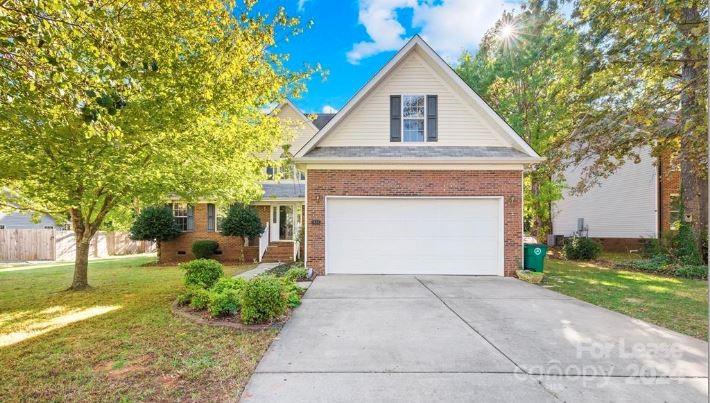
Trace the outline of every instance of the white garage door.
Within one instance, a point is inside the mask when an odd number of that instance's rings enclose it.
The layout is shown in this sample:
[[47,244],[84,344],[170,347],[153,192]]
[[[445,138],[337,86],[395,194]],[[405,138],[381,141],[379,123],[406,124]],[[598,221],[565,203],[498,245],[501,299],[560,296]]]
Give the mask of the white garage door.
[[369,198],[326,197],[326,274],[440,274],[477,275],[503,275],[502,228],[502,198]]

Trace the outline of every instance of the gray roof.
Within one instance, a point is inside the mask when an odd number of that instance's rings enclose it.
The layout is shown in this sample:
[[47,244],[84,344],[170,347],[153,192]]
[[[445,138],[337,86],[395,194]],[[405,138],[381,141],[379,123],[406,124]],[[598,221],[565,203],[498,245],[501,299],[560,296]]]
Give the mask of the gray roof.
[[292,183],[267,183],[261,184],[264,190],[264,194],[261,200],[278,199],[284,199],[305,198],[305,184],[296,183],[290,182]]
[[342,147],[315,147],[305,154],[303,158],[326,159],[336,158],[373,159],[394,159],[429,158],[433,159],[442,158],[464,159],[468,158],[513,159],[527,159],[531,158],[526,153],[509,147],[485,147],[463,146],[434,146],[424,145],[422,146],[364,146]]
[[318,113],[320,114],[315,114],[317,115],[316,119],[313,120],[313,123],[319,131],[321,129],[336,115],[333,113]]

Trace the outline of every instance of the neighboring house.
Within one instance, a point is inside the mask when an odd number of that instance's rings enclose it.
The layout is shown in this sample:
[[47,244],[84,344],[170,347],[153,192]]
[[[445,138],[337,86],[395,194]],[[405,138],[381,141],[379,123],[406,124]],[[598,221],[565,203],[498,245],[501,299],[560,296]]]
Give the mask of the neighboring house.
[[19,211],[4,212],[0,210],[0,229],[64,229],[66,225],[60,225],[51,217],[45,214],[41,215],[37,221],[31,214],[23,213]]
[[[305,173],[306,182],[297,175],[293,181],[264,183],[265,195],[256,205],[264,222],[269,222],[270,228],[260,239],[261,248],[267,242],[276,247],[295,240],[301,221],[305,228],[305,263],[319,275],[337,273],[366,274],[433,274],[512,275],[522,264],[522,210],[523,202],[522,173],[528,165],[540,161],[538,154],[458,76],[419,36],[412,38],[335,116],[321,116],[312,122],[306,118],[302,127],[303,137],[298,137],[291,148],[298,169]],[[218,240],[215,208],[199,204],[191,211],[176,209],[176,214],[190,234],[173,243],[162,256],[179,254],[172,245],[180,244],[181,250],[188,254],[191,240],[211,236]],[[279,116],[294,115],[303,121],[304,116],[288,102],[279,109]],[[259,261],[260,247],[250,246],[238,251]],[[237,252],[224,250],[221,259],[231,260]]]
[[[658,158],[651,155],[650,148],[645,148],[640,151],[640,163],[628,161],[609,177],[602,180],[600,184],[579,195],[572,195],[570,191],[565,191],[563,199],[555,203],[552,210],[553,232],[558,238],[576,235],[587,236],[599,240],[607,251],[622,251],[641,250],[645,239],[661,237],[663,233],[673,229],[679,219],[678,210],[680,195],[680,171],[678,166],[672,162],[668,154]],[[571,186],[577,185],[585,165],[569,168],[564,174],[566,182]]]

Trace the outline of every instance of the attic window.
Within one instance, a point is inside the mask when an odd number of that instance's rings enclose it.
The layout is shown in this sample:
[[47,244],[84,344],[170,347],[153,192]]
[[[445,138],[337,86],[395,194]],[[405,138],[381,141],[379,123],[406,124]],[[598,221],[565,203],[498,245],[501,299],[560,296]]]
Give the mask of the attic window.
[[425,107],[425,96],[421,95],[402,95],[402,124],[403,142],[424,142],[426,137],[425,134],[425,118],[426,114]]

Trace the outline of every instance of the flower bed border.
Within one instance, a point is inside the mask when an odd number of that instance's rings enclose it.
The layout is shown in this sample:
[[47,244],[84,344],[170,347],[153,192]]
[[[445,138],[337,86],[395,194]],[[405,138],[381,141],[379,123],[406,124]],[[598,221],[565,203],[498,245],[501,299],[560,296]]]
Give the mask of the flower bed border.
[[210,319],[198,314],[193,310],[188,307],[179,305],[177,299],[171,306],[171,312],[175,315],[201,325],[206,325],[218,327],[225,327],[235,330],[256,332],[271,329],[280,329],[290,318],[290,311],[285,315],[272,323],[249,325],[238,322],[228,322],[217,319]]

